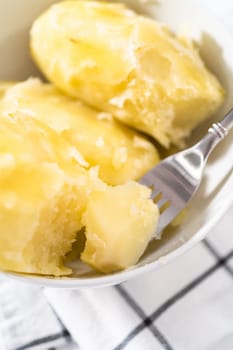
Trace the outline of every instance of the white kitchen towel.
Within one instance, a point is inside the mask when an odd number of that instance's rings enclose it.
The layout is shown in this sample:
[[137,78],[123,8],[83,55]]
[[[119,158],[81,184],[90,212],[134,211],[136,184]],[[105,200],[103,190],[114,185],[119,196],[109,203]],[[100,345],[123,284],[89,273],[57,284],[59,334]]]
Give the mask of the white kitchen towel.
[[58,318],[51,308],[41,288],[26,285],[21,283],[17,283],[11,280],[0,278],[0,350],[17,350],[29,349],[44,350],[50,348],[55,348],[65,346],[72,343],[68,332]]

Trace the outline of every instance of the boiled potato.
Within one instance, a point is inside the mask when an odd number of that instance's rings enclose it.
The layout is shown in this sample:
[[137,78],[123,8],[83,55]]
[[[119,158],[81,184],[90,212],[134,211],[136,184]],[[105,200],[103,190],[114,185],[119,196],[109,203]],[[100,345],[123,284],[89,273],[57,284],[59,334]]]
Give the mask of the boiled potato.
[[105,273],[113,272],[136,264],[146,248],[153,234],[156,230],[159,214],[158,208],[150,198],[151,191],[146,187],[134,182],[129,182],[127,184],[115,187],[109,187],[104,191],[93,191],[90,196],[85,213],[83,217],[83,223],[86,228],[86,241],[85,248],[81,255],[82,260],[96,269]]
[[217,79],[209,72],[192,43],[174,36],[168,29],[151,19],[138,15],[122,4],[91,1],[65,1],[52,6],[34,22],[31,32],[31,51],[35,60],[48,79],[70,96],[77,97],[96,108],[113,114],[117,119],[154,137],[163,145],[167,147],[171,144],[181,145],[184,139],[196,125],[215,112],[222,103],[224,94],[221,86]]
[[[136,261],[144,250],[152,231],[152,227],[156,228],[157,206],[149,199],[150,191],[145,187],[134,182],[114,187],[109,186],[99,179],[96,168],[85,169],[86,162],[74,147],[68,143],[54,131],[43,123],[19,111],[0,116],[0,266],[0,270],[59,276],[69,274],[73,271],[64,264],[68,254],[79,240],[85,222],[87,226],[86,245],[83,255],[87,262],[93,265],[92,261],[88,262],[87,252],[90,246],[95,246],[95,237],[92,230],[99,223],[107,221],[103,228],[107,229],[112,217],[119,218],[113,224],[116,228],[108,233],[116,235],[108,238],[109,242],[114,239],[116,243],[115,249],[116,253],[121,243],[125,247],[121,255],[114,253],[114,245],[109,243],[109,247],[112,256],[111,265],[102,269],[112,270],[112,266],[128,266]],[[94,214],[93,200],[96,201],[96,195],[91,193],[98,193],[96,213],[102,215],[99,219]],[[136,209],[136,214],[128,217],[124,210],[131,207],[133,214]],[[136,235],[134,246],[129,244],[132,239],[132,235]],[[120,197],[124,204],[116,203]],[[98,269],[98,253],[95,262]],[[103,260],[107,253],[103,251]],[[103,232],[96,230],[97,235]],[[125,228],[123,237],[123,225]]]
[[45,84],[36,79],[30,79],[25,82],[19,83],[8,89],[0,104],[0,109],[6,114],[13,113],[17,110],[43,122],[62,136],[77,149],[91,166],[99,165],[99,174],[101,178],[109,184],[115,185],[124,183],[129,180],[138,179],[142,176],[159,161],[159,156],[154,146],[137,132],[130,129],[113,120],[111,116],[104,113],[99,113],[78,101],[75,101],[59,92],[56,88],[49,84]]
[[81,218],[92,187],[98,188],[98,180],[93,179],[94,175],[87,172],[79,162],[81,156],[76,154],[72,148],[53,131],[36,120],[19,114],[8,116],[0,116],[0,247],[0,269],[28,273],[59,275],[71,274],[71,270],[63,265],[63,257],[71,248],[77,232],[82,227]]

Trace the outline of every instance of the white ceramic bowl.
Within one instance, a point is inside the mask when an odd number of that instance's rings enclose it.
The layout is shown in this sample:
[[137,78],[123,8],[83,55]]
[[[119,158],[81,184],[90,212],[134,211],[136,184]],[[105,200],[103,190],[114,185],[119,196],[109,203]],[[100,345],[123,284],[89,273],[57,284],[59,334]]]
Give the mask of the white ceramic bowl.
[[[209,161],[202,185],[197,195],[189,207],[187,217],[183,225],[169,234],[163,236],[162,240],[152,243],[138,264],[130,269],[115,274],[102,276],[92,271],[79,262],[74,265],[74,276],[63,278],[48,278],[36,276],[28,276],[16,274],[6,274],[10,277],[16,278],[29,283],[36,283],[51,287],[74,288],[100,287],[119,283],[144,273],[158,268],[162,265],[170,262],[178,256],[189,249],[202,239],[212,228],[228,208],[233,201],[233,145],[231,133],[221,146],[217,149]],[[157,5],[146,5],[139,1],[132,0],[125,2],[159,20],[169,25],[174,31],[183,33],[197,41],[201,49],[201,53],[208,66],[221,80],[227,91],[227,97],[225,105],[215,119],[223,115],[233,105],[233,40],[224,28],[224,25],[218,22],[210,11],[199,5],[198,1],[176,0],[167,0],[155,1]],[[0,80],[11,80],[24,79],[38,73],[29,56],[28,43],[28,35],[30,26],[34,18],[48,6],[57,1],[51,0],[36,1],[24,0],[0,1]],[[209,122],[194,133],[193,140],[202,136]]]

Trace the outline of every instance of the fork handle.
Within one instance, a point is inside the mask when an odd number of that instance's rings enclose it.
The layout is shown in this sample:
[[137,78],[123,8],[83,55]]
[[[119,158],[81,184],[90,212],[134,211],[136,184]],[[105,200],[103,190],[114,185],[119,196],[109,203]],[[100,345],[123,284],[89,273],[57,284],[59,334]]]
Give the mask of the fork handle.
[[208,132],[213,133],[215,133],[220,139],[224,139],[233,126],[233,109],[231,109],[226,115],[221,122],[214,123],[208,131]]
[[206,161],[211,153],[218,143],[222,141],[233,127],[233,109],[231,109],[225,116],[222,121],[215,123],[209,128],[208,133],[205,137],[194,146],[197,149],[202,152],[205,161]]

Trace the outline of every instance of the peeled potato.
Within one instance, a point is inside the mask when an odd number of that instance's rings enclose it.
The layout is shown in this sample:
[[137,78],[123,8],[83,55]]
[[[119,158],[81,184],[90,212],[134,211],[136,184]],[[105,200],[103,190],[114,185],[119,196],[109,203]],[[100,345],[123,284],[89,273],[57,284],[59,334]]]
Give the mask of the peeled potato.
[[[89,247],[95,246],[95,238],[93,234],[106,234],[109,242],[109,253],[113,256],[109,266],[105,266],[102,270],[112,270],[113,266],[126,267],[135,262],[143,252],[151,234],[156,225],[157,207],[149,198],[151,192],[147,188],[134,182],[116,187],[110,187],[99,179],[95,168],[85,169],[86,164],[82,157],[74,148],[55,132],[43,123],[29,116],[24,115],[18,112],[0,116],[0,266],[0,270],[60,276],[69,274],[73,271],[64,265],[67,255],[74,247],[74,241],[78,242],[84,223],[87,227],[86,244],[82,259],[94,266],[93,260],[88,260]],[[101,262],[107,255],[107,245],[98,264],[98,253],[95,258],[96,268],[101,269]],[[103,224],[103,232],[101,228],[94,230],[98,222]],[[124,249],[119,256],[120,241],[124,245]],[[109,231],[111,221],[115,228]],[[121,198],[122,204],[117,202]],[[115,222],[110,220],[115,217]],[[95,214],[100,215],[98,219]]]
[[99,176],[106,182],[113,185],[125,183],[127,181],[140,178],[159,161],[159,156],[154,146],[137,132],[130,129],[113,120],[111,116],[104,113],[99,113],[78,101],[73,100],[59,92],[56,88],[49,84],[45,84],[36,79],[30,79],[24,82],[19,83],[8,89],[1,102],[1,108],[4,114],[14,113],[17,110],[43,122],[50,127],[74,146],[79,151],[91,166],[99,165]]
[[85,213],[83,217],[83,223],[86,228],[86,241],[85,248],[81,255],[81,259],[85,262],[101,272],[108,273],[123,269],[136,264],[148,245],[150,239],[156,230],[159,214],[158,208],[150,198],[151,191],[146,187],[134,182],[131,182],[124,185],[113,187],[109,187],[103,191],[93,191],[90,196]]
[[171,144],[180,145],[184,139],[196,125],[215,112],[222,103],[224,95],[222,87],[216,78],[207,70],[197,50],[190,42],[177,38],[161,25],[151,19],[138,15],[122,4],[90,1],[65,1],[52,6],[34,22],[31,32],[31,49],[33,57],[47,78],[63,91],[71,96],[79,98],[98,109],[112,113],[117,119],[154,137],[163,145],[167,147]]
[[63,265],[63,257],[71,248],[77,232],[82,226],[81,219],[89,195],[94,182],[93,175],[88,173],[79,162],[80,156],[75,154],[73,149],[53,131],[37,121],[18,114],[12,116],[1,116],[0,121],[0,247],[0,269],[28,273],[59,275],[71,274],[71,270]]

